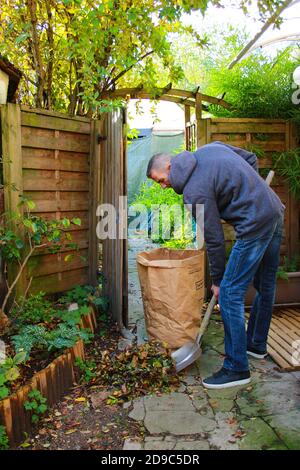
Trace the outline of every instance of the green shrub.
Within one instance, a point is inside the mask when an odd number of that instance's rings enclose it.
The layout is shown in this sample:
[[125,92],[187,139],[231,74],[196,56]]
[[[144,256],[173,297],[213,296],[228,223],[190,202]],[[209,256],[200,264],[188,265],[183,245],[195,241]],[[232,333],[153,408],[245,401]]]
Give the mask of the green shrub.
[[52,303],[45,298],[45,292],[40,292],[34,295],[30,295],[28,298],[24,298],[19,299],[17,306],[14,306],[11,313],[12,317],[16,319],[16,323],[28,323],[33,324],[50,321],[56,316],[57,311],[53,307]]
[[95,297],[93,300],[93,304],[99,309],[102,314],[102,319],[107,319],[106,315],[109,305],[109,298],[106,296],[102,296],[98,297]]
[[15,351],[22,351],[26,354],[26,358],[28,359],[33,348],[37,350],[42,350],[47,349],[47,331],[44,326],[34,325],[26,325],[20,329],[17,335],[13,335],[11,339],[15,349]]
[[26,358],[26,354],[23,352],[19,352],[13,357],[7,357],[0,365],[0,400],[7,397],[9,395],[10,391],[9,385],[15,381],[20,375],[18,365],[24,362]]
[[28,359],[32,350],[38,350],[59,351],[74,346],[77,341],[81,339],[86,343],[90,341],[93,336],[88,329],[80,329],[74,324],[61,323],[54,329],[50,331],[43,326],[33,325],[28,325],[20,329],[19,333],[11,338],[16,351],[23,351]]
[[63,304],[78,303],[79,306],[87,305],[89,302],[91,297],[94,293],[94,289],[95,290],[93,286],[87,285],[83,286],[77,285],[72,289],[62,296],[59,300],[59,302]]
[[288,274],[290,272],[299,272],[300,270],[300,255],[296,255],[289,259],[286,255],[283,260],[283,264],[279,266],[277,273],[277,278],[289,281]]
[[[151,237],[154,242],[159,243],[170,248],[185,248],[191,244],[194,239],[191,224],[184,224],[183,211],[184,204],[183,201],[183,196],[175,193],[172,188],[163,189],[156,182],[146,182],[141,185],[139,193],[135,196],[132,207],[139,211],[138,205],[144,205],[148,211],[148,221],[151,209],[155,208],[152,206],[160,207],[159,220],[159,237],[152,233]],[[166,220],[163,213],[165,207],[167,209],[173,206],[177,206],[181,209],[178,212],[170,210],[170,233],[164,232],[164,226],[163,219]],[[175,232],[177,227],[180,227],[180,233]]]
[[93,336],[89,329],[83,329],[79,330],[76,326],[72,326],[63,323],[58,325],[58,327],[47,334],[47,347],[48,351],[59,350],[63,350],[70,347],[74,346],[77,341],[81,339],[86,343],[90,342],[90,341]]
[[57,311],[57,318],[61,319],[63,323],[65,323],[71,326],[79,324],[81,320],[82,316],[86,315],[90,313],[90,308],[86,305],[84,305],[75,310],[70,310]]
[[46,412],[48,408],[46,402],[47,404],[47,401],[37,389],[35,389],[30,392],[29,392],[28,396],[29,400],[26,400],[24,404],[24,408],[28,411],[32,411],[32,414],[31,419],[32,423],[37,423],[40,419],[42,415]]
[[296,198],[300,200],[300,148],[295,149],[280,153],[276,153],[272,155],[273,168],[276,173],[280,175],[287,180],[290,189],[292,193]]
[[9,441],[7,436],[5,427],[2,425],[0,425],[0,450],[5,450],[9,449]]
[[300,122],[300,112],[292,101],[292,95],[293,91],[292,86],[293,81],[292,75],[298,64],[291,54],[291,48],[287,48],[284,52],[280,51],[276,57],[268,57],[262,52],[254,52],[236,65],[232,69],[228,70],[228,59],[225,55],[218,60],[217,64],[214,64],[209,72],[209,84],[205,92],[215,96],[219,96],[226,92],[225,98],[232,106],[232,111],[218,106],[211,106],[210,111],[216,116],[259,118],[268,118],[272,119],[276,118],[289,119]]
[[87,383],[90,383],[92,379],[96,377],[96,371],[95,373],[96,367],[96,363],[93,361],[84,361],[80,358],[76,358],[75,363],[75,364],[79,369],[81,373],[81,376],[80,381]]

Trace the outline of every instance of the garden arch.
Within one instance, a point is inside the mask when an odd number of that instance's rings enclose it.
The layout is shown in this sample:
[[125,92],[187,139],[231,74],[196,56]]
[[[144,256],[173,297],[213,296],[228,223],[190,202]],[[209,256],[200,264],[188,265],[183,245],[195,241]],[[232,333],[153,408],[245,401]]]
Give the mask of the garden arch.
[[191,108],[195,108],[196,126],[196,143],[198,147],[206,143],[205,135],[204,133],[203,112],[208,110],[207,104],[212,104],[220,106],[230,110],[231,105],[223,99],[214,97],[204,94],[199,91],[199,86],[195,91],[191,91],[176,89],[172,89],[171,84],[165,87],[157,89],[155,93],[151,93],[145,90],[141,87],[120,89],[110,92],[104,93],[102,97],[111,99],[118,98],[123,98],[127,100],[132,99],[142,99],[159,100],[173,102],[184,106],[185,112],[186,144],[188,150],[190,146]]

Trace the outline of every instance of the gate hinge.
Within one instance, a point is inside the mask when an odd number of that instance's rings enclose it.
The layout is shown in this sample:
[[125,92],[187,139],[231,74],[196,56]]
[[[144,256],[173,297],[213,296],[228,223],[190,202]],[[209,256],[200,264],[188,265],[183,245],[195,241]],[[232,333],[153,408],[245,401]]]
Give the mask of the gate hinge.
[[106,141],[107,140],[107,136],[103,136],[99,134],[98,137],[98,143],[99,145],[102,141]]

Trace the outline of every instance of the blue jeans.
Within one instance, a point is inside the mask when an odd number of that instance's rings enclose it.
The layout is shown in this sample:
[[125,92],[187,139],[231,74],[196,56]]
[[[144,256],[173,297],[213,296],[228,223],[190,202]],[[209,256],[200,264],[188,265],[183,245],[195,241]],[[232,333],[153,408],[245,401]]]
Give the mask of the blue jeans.
[[[224,325],[225,339],[225,353],[224,368],[239,372],[249,370],[247,354],[247,348],[252,348],[265,353],[268,333],[271,321],[276,288],[276,275],[280,259],[280,250],[283,228],[283,221],[281,217],[266,236],[257,238],[241,238],[236,241],[232,250],[220,287],[219,302]],[[252,280],[257,293],[251,310],[247,333],[245,327],[244,302],[246,292]]]

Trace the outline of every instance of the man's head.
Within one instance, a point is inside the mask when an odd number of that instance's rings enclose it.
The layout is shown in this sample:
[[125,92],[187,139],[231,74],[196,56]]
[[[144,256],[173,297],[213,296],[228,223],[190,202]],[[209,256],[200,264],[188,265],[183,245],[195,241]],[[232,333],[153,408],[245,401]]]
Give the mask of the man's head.
[[160,184],[163,189],[171,187],[169,179],[169,175],[171,166],[171,156],[163,153],[159,153],[154,155],[150,160],[148,164],[147,171],[147,177],[150,178]]

